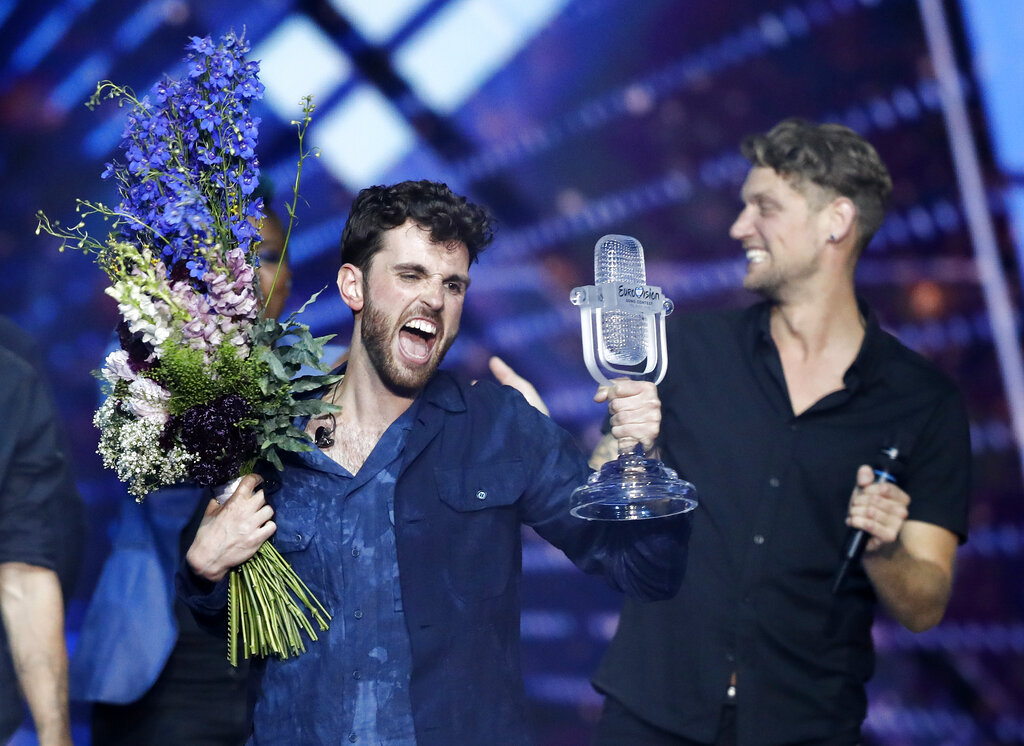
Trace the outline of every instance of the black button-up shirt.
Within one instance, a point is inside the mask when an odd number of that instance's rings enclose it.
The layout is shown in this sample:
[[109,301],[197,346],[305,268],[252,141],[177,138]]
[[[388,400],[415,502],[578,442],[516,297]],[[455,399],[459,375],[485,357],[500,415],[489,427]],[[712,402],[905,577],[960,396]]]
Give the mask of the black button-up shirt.
[[737,673],[737,728],[742,744],[779,744],[845,733],[856,735],[867,710],[864,685],[874,668],[870,631],[876,598],[868,578],[858,563],[837,597],[830,590],[848,530],[844,522],[858,465],[875,462],[881,449],[898,437],[903,448],[900,486],[911,496],[910,519],[939,525],[965,538],[970,454],[968,424],[957,388],[932,365],[882,330],[866,307],[867,329],[860,353],[844,376],[844,389],[827,395],[799,416],[793,414],[779,356],[769,333],[769,305],[763,302],[746,310],[672,317],[669,329],[670,367],[660,390],[664,414],[660,444],[665,461],[696,486],[700,503],[693,513],[687,577],[674,600],[645,604],[626,602],[616,636],[594,683],[650,723],[699,741],[713,740],[732,672]]

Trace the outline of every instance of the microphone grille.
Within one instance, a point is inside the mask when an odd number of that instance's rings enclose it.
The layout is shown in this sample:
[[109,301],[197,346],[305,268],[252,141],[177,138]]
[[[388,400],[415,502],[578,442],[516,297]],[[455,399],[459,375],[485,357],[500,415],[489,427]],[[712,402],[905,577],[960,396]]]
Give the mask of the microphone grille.
[[614,282],[632,283],[646,285],[646,276],[642,244],[638,240],[630,236],[608,235],[599,240],[595,253],[595,284]]
[[[601,315],[599,338],[606,359],[614,365],[637,366],[647,358],[646,321],[642,314],[617,310],[604,310]],[[633,285],[647,285],[642,245],[636,238],[622,235],[607,235],[599,239],[595,247],[595,285],[612,282]]]

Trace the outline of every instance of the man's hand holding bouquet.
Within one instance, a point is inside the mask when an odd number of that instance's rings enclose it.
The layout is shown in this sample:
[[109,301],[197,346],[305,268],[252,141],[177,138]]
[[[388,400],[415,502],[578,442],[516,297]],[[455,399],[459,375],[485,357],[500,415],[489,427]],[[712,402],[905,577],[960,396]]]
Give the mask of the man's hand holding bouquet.
[[[79,223],[69,229],[39,213],[39,229],[62,239],[62,247],[90,252],[111,280],[106,292],[118,302],[120,349],[108,355],[101,372],[109,394],[94,418],[100,432],[99,453],[139,501],[158,487],[185,482],[221,490],[262,462],[281,469],[281,451],[310,450],[313,444],[293,420],[332,412],[330,404],[301,394],[335,382],[336,376],[297,374],[304,365],[324,372],[319,362],[327,337],[314,338],[294,313],[282,322],[264,316],[265,303],[256,275],[263,200],[254,196],[260,174],[256,148],[259,118],[251,115],[249,105],[263,97],[257,62],[244,59],[249,46],[231,32],[218,41],[194,36],[187,48],[187,74],[177,81],[166,76],[143,99],[107,80],[99,84],[89,106],[108,98],[129,109],[121,143],[122,159],[108,163],[102,177],[115,181],[121,202],[115,207],[78,200]],[[229,583],[229,659],[237,664],[239,643],[244,655],[294,655],[304,651],[303,633],[316,640],[315,626],[324,631],[330,616],[268,541],[252,557],[231,571]],[[299,156],[285,243],[293,224],[303,161],[316,153],[303,148],[313,106],[306,97],[298,130]],[[90,234],[84,220],[102,218],[108,234],[100,241]]]

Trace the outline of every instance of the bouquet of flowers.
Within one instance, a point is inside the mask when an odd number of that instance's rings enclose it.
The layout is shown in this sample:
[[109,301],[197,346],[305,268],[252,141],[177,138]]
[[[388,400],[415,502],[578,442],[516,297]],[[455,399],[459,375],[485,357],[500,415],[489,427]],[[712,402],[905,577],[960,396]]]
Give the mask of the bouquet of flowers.
[[[108,81],[101,82],[89,103],[90,109],[107,97],[130,109],[120,145],[125,160],[108,163],[102,177],[115,180],[121,200],[116,207],[78,199],[79,217],[100,216],[108,229],[104,240],[92,238],[83,219],[69,229],[39,213],[39,229],[62,239],[61,250],[72,248],[91,253],[112,282],[105,292],[118,301],[120,349],[108,355],[101,372],[109,394],[93,419],[101,432],[98,452],[139,501],[158,487],[186,481],[212,488],[252,472],[260,459],[282,469],[280,452],[312,449],[308,436],[292,422],[299,415],[317,416],[337,409],[319,399],[296,399],[296,395],[333,383],[338,378],[319,374],[295,377],[304,364],[323,372],[319,360],[328,337],[314,338],[294,314],[282,322],[262,316],[263,299],[256,274],[263,199],[254,196],[259,176],[256,142],[260,120],[248,110],[262,95],[257,62],[244,59],[249,49],[244,39],[230,32],[218,41],[194,36],[187,48],[187,75],[178,80],[165,77],[144,98]],[[251,559],[231,572],[229,583],[229,659],[237,665],[239,638],[245,656],[274,654],[285,657],[305,651],[301,631],[316,640],[313,622],[324,631],[330,616],[269,541]],[[303,143],[314,105],[307,96],[302,103],[304,118],[298,122],[299,159],[285,242],[292,229],[303,161],[312,154]]]

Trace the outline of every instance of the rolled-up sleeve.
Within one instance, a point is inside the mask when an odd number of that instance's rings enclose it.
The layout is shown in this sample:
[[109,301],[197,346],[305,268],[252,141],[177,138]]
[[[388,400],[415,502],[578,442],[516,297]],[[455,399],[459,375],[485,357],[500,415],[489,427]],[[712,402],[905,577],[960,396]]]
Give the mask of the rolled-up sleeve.
[[52,399],[41,380],[23,360],[0,348],[0,420],[3,424],[0,433],[0,562],[21,562],[56,570],[61,550],[60,513],[62,502],[61,490],[67,487],[67,465],[58,434],[58,419]]

